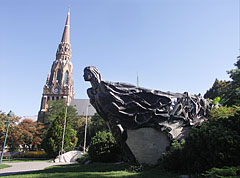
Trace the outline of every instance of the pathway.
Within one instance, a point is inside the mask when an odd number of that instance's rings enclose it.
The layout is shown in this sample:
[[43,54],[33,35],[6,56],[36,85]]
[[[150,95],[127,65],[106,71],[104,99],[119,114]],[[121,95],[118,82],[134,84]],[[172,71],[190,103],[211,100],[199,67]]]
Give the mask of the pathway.
[[6,164],[11,165],[12,167],[1,169],[0,170],[0,177],[3,176],[14,174],[24,173],[29,172],[42,170],[48,167],[56,165],[73,164],[72,162],[70,163],[51,163],[47,161],[36,161],[32,162],[26,162],[8,163],[3,163]]

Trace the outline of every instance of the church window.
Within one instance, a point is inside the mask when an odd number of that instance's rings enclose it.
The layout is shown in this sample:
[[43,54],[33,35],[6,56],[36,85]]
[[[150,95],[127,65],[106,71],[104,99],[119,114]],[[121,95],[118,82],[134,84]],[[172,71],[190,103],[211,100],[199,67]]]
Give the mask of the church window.
[[68,69],[65,73],[64,80],[64,84],[68,84],[68,76],[69,74]]
[[57,74],[57,80],[59,84],[61,81],[61,70],[59,68]]
[[54,100],[54,96],[53,95],[52,100]]
[[47,98],[48,102],[50,99],[49,95]]
[[56,100],[59,100],[59,97],[56,97]]

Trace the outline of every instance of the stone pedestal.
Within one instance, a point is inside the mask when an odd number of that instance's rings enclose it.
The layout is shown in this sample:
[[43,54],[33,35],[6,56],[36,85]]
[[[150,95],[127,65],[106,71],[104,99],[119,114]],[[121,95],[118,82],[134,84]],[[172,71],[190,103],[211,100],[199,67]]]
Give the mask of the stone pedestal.
[[170,142],[168,137],[166,133],[157,130],[152,128],[139,128],[141,129],[133,130],[127,130],[127,135],[128,135],[126,143],[134,155],[136,159],[139,163],[142,163],[150,165],[155,165],[161,157],[162,155],[166,150],[167,146],[169,146]]

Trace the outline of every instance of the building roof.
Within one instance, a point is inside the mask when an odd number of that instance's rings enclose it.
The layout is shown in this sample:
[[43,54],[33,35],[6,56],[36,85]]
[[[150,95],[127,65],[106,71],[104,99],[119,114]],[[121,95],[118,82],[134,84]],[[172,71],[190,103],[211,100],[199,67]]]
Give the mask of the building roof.
[[25,119],[29,119],[33,121],[34,122],[38,121],[37,120],[37,115],[32,115],[34,116],[24,116],[20,119],[19,123],[20,122]]
[[92,116],[96,113],[96,112],[95,108],[90,104],[90,100],[88,99],[75,99],[71,100],[70,106],[74,107],[77,111],[79,116],[86,116],[86,111],[87,113],[87,115],[91,117]]

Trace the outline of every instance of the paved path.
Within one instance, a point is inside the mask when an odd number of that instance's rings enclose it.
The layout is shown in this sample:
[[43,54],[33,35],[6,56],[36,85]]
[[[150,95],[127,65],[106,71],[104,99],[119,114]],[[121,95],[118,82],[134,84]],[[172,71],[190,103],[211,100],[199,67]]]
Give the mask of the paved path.
[[73,164],[71,163],[51,163],[47,161],[36,161],[32,162],[25,162],[9,163],[5,163],[3,164],[11,165],[12,167],[1,169],[0,170],[0,177],[3,176],[14,174],[24,173],[29,172],[42,170],[46,168],[51,166],[56,165]]

